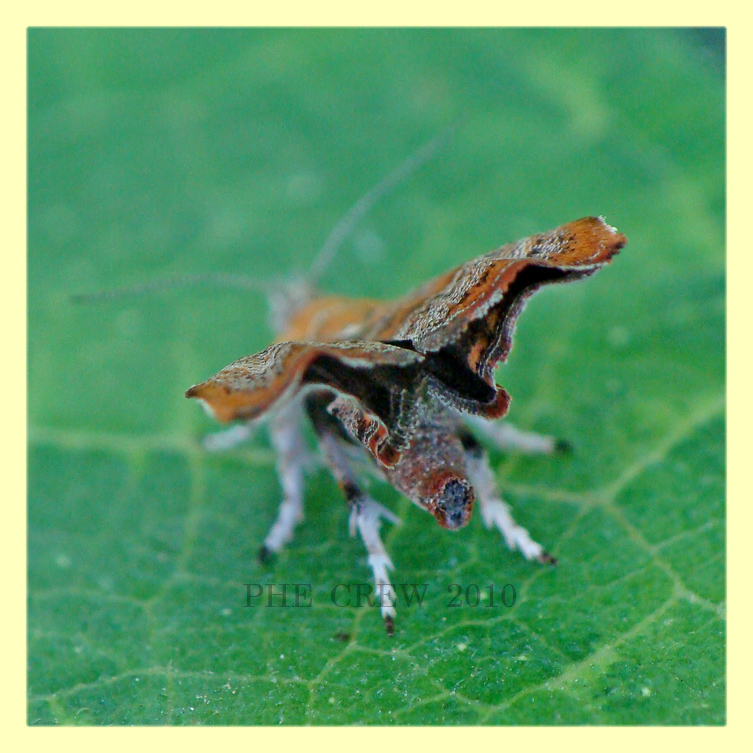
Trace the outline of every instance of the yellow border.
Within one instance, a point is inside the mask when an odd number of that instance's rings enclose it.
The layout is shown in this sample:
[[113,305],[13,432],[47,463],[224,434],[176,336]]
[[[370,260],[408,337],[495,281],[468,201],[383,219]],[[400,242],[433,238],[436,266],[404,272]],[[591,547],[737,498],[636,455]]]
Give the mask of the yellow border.
[[[36,2],[5,10],[2,29],[3,76],[6,105],[2,163],[5,169],[3,296],[6,360],[2,373],[5,414],[3,476],[8,492],[4,497],[4,514],[11,518],[3,527],[5,600],[2,671],[2,732],[13,748],[57,750],[68,744],[82,750],[131,749],[133,745],[204,750],[210,745],[266,747],[295,746],[302,751],[325,744],[330,751],[345,748],[363,751],[408,748],[450,750],[478,745],[519,749],[523,746],[556,751],[575,745],[580,751],[609,749],[613,751],[679,746],[685,751],[721,744],[727,749],[737,749],[751,720],[751,585],[746,573],[750,568],[744,537],[750,535],[753,501],[745,489],[745,467],[750,465],[750,396],[752,375],[749,366],[753,247],[746,220],[750,214],[751,135],[750,131],[751,31],[741,2],[687,4],[634,2],[629,5],[590,2],[545,4],[517,8],[510,4],[456,3],[444,10],[435,3],[382,2],[378,6],[331,2],[271,4],[204,4],[191,7],[173,2],[98,5],[75,1],[64,3]],[[728,411],[729,597],[733,604],[728,629],[728,726],[721,728],[452,728],[329,729],[203,728],[196,730],[153,728],[26,728],[25,547],[26,380],[26,254],[26,26],[95,25],[541,25],[685,25],[728,27],[728,255],[728,391],[732,408]]]

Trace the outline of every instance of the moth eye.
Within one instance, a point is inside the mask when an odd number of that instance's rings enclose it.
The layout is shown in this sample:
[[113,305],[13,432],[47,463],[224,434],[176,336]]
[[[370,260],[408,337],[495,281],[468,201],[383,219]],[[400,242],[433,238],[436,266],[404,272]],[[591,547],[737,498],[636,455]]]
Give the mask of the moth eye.
[[431,511],[440,525],[446,529],[455,530],[464,527],[469,522],[475,499],[474,489],[463,478],[453,478],[447,481],[431,507]]

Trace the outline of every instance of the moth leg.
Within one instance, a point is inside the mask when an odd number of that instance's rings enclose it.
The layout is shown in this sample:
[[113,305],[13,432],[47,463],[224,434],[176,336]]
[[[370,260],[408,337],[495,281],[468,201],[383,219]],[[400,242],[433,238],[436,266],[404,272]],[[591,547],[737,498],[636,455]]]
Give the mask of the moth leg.
[[353,475],[341,446],[342,441],[330,433],[321,436],[320,442],[328,464],[350,507],[351,512],[349,523],[351,536],[355,536],[358,531],[366,549],[375,584],[375,594],[379,601],[386,631],[390,635],[394,635],[395,604],[396,596],[388,574],[394,567],[379,534],[382,518],[386,519],[394,524],[400,524],[400,519],[365,493],[358,484]]
[[360,486],[353,471],[346,451],[348,440],[339,434],[339,427],[335,418],[326,411],[326,402],[312,397],[307,400],[307,409],[313,421],[323,455],[350,508],[349,528],[351,536],[359,534],[366,548],[375,584],[375,594],[379,601],[386,631],[390,635],[394,634],[395,605],[396,595],[388,574],[394,567],[379,534],[382,518],[399,525],[401,521],[396,515],[370,497]]
[[544,550],[543,546],[532,539],[528,531],[517,523],[512,516],[510,506],[503,501],[496,484],[487,453],[470,432],[460,430],[459,437],[466,454],[466,463],[468,475],[474,487],[480,507],[482,519],[487,528],[495,528],[500,531],[509,549],[513,551],[518,549],[527,560],[536,560],[541,563],[556,564],[556,559]]
[[235,425],[227,429],[211,433],[203,437],[201,443],[204,449],[210,452],[220,452],[232,449],[248,440],[254,432],[255,427],[249,422]]
[[550,454],[571,452],[572,448],[568,441],[551,436],[524,431],[507,421],[492,421],[476,416],[464,416],[465,422],[484,438],[502,450],[512,450],[525,454]]
[[394,633],[394,619],[396,615],[395,605],[396,595],[387,571],[392,570],[394,566],[384,546],[379,533],[382,517],[393,523],[400,523],[399,519],[392,513],[370,497],[363,495],[353,502],[351,509],[350,526],[352,536],[357,528],[368,553],[368,558],[375,584],[375,595],[379,602],[386,631],[391,637]]
[[292,538],[295,526],[303,520],[303,475],[307,457],[307,451],[301,430],[302,416],[300,404],[295,403],[288,406],[272,417],[269,425],[271,441],[276,454],[276,466],[283,493],[283,498],[279,508],[277,518],[264,541],[258,555],[259,561],[263,563],[269,559],[271,555],[280,551]]

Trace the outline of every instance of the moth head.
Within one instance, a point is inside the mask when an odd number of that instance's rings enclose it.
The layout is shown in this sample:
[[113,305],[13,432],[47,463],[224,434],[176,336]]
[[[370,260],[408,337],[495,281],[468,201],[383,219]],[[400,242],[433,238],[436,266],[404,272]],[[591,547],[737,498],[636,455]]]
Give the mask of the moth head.
[[454,530],[464,527],[470,520],[475,500],[475,493],[468,480],[454,471],[442,470],[429,475],[426,502],[428,508],[442,528]]

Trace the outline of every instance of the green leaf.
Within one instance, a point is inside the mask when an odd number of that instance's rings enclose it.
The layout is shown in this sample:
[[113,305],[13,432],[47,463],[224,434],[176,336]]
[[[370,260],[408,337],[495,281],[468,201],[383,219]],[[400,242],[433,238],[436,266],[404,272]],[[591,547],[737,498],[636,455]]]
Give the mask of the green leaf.
[[[724,83],[719,54],[723,31],[635,30],[67,30],[31,29],[29,36],[29,724],[723,724],[725,720],[724,361]],[[427,584],[424,606],[398,605],[396,636],[388,639],[375,608],[333,605],[334,586],[371,580],[362,545],[348,536],[347,512],[336,486],[322,469],[308,478],[306,520],[285,552],[267,568],[254,556],[274,518],[280,494],[268,441],[262,431],[244,447],[223,456],[204,454],[197,439],[215,426],[182,396],[185,389],[233,360],[262,348],[272,339],[264,296],[252,291],[200,287],[76,306],[69,295],[185,274],[229,272],[266,280],[303,271],[347,207],[419,146],[458,120],[458,133],[443,151],[361,221],[322,281],[328,292],[393,298],[435,274],[503,243],[586,215],[602,214],[628,236],[629,244],[609,268],[585,282],[540,292],[522,316],[513,353],[496,378],[514,397],[510,417],[519,427],[566,437],[576,451],[559,458],[493,455],[498,481],[521,522],[560,559],[555,569],[524,562],[478,519],[454,535],[384,485],[373,493],[402,517],[403,526],[383,529],[398,583]],[[312,584],[311,608],[246,607],[246,584]],[[515,605],[447,607],[454,583],[467,595],[515,586]]]

